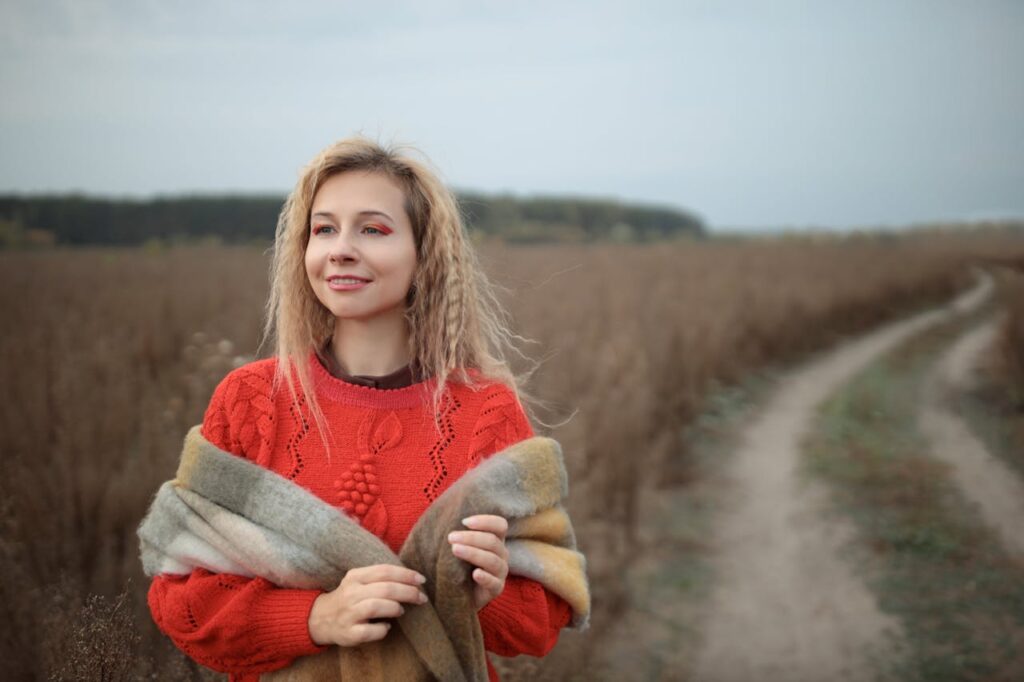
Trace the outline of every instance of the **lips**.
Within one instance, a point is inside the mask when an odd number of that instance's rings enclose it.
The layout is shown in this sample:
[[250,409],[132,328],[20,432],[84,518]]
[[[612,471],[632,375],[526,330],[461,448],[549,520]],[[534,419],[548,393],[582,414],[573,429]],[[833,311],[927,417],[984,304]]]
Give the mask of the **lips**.
[[355,291],[366,287],[372,281],[367,279],[354,276],[333,276],[326,281],[329,289],[336,292]]

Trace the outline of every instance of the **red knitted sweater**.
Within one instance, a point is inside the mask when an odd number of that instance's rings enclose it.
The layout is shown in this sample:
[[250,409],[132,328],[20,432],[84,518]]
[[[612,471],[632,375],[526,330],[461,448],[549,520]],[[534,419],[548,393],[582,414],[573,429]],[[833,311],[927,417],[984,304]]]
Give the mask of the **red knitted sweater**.
[[[453,482],[482,459],[534,434],[511,389],[495,382],[473,390],[452,382],[441,408],[442,428],[439,436],[429,409],[429,390],[435,385],[432,379],[399,389],[379,389],[350,383],[331,375],[311,352],[310,361],[317,396],[333,434],[330,462],[305,406],[296,411],[286,387],[271,391],[275,359],[255,361],[230,372],[216,388],[201,426],[204,437],[222,449],[244,457],[296,482],[326,501],[341,507],[397,553],[421,513]],[[182,651],[202,665],[228,673],[230,682],[255,682],[259,674],[284,667],[297,657],[322,651],[310,638],[307,619],[318,590],[283,589],[262,578],[248,578],[196,569],[190,576],[156,576],[151,583],[147,601],[156,624]],[[572,618],[569,604],[534,581],[510,575],[503,592],[478,613],[486,650],[506,657],[523,653],[542,657],[556,644],[559,632]],[[488,661],[490,680],[499,678]]]

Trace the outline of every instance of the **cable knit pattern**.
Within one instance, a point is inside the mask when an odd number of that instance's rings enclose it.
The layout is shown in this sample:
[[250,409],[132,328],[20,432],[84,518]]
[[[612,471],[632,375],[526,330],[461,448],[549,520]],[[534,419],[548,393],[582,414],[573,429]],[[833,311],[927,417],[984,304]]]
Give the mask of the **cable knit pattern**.
[[483,457],[498,451],[507,445],[530,437],[534,435],[522,409],[509,389],[503,386],[496,386],[487,390],[472,435],[470,450],[470,467],[475,466]]
[[[331,430],[332,460],[328,462],[319,434],[310,433],[311,420],[306,404],[294,405],[286,386],[272,393],[274,359],[256,361],[230,372],[215,390],[203,420],[202,434],[215,445],[285,476],[348,513],[397,552],[417,519],[436,497],[482,459],[534,434],[522,409],[509,387],[492,383],[476,390],[452,383],[442,398],[440,434],[428,409],[434,380],[396,389],[378,389],[346,382],[330,374],[310,353],[315,388]],[[308,636],[308,613],[320,591],[282,589],[261,578],[251,579],[196,570],[189,576],[157,576],[150,586],[149,603],[155,622],[186,654],[207,667],[230,673],[231,682],[253,682],[259,674],[284,667],[296,657],[322,651]],[[478,613],[486,649],[503,656],[547,654],[572,616],[568,604],[532,580],[510,576],[503,593]],[[491,666],[491,680],[498,678]]]
[[[217,438],[225,450],[238,454],[246,453],[249,458],[262,465],[270,459],[274,435],[275,406],[271,396],[273,373],[268,374],[265,367],[258,362],[234,370],[216,389],[204,417],[203,434],[209,439]],[[289,443],[288,450],[292,451],[308,430],[308,424],[303,424],[303,428],[295,430],[294,443]],[[301,459],[296,457],[292,472],[283,474],[293,479],[302,467]]]

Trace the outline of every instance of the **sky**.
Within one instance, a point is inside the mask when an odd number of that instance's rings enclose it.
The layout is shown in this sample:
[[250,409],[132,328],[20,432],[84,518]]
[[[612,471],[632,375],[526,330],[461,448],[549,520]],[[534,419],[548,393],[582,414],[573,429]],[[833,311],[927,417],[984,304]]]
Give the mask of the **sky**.
[[97,196],[142,198],[190,193],[288,193],[305,163],[332,141],[360,132],[386,144],[410,144],[429,159],[449,185],[458,190],[608,198],[684,209],[719,230],[879,227],[1024,215],[1024,2],[989,0],[830,0],[622,2],[457,2],[453,0],[355,2],[3,0],[0,17],[0,193],[81,192]]

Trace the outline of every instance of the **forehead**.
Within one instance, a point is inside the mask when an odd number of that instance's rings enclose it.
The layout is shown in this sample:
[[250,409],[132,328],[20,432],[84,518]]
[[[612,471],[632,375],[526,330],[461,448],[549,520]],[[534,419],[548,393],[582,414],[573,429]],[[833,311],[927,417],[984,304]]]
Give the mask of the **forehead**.
[[311,207],[311,214],[322,212],[337,214],[354,214],[373,211],[384,212],[396,220],[404,217],[405,195],[398,183],[384,174],[364,171],[347,171],[329,176],[316,192]]

